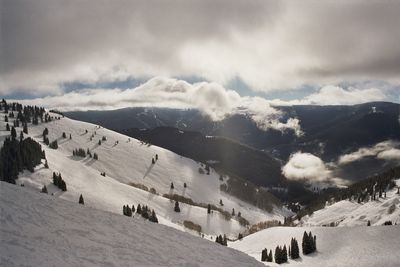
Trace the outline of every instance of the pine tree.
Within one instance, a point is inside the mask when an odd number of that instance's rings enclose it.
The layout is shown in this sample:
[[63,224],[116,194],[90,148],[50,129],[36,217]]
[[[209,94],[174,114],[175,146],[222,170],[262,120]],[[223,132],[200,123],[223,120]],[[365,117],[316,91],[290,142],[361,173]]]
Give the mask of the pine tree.
[[7,122],[8,122],[8,116],[6,114],[4,117],[4,121]]
[[96,153],[93,154],[93,159],[96,160],[98,160],[98,154]]
[[239,211],[237,216],[240,218],[241,216],[241,211],[240,213]]
[[282,263],[283,263],[287,262],[288,258],[286,245],[284,245],[282,252]]
[[267,248],[266,248],[262,250],[261,257],[261,261],[267,261],[268,257],[268,252]]
[[173,182],[171,182],[170,189],[174,189],[174,185]]
[[210,214],[211,212],[211,206],[209,203],[207,206],[207,213]]
[[180,212],[179,202],[177,201],[175,202],[174,211],[176,212]]
[[135,213],[135,206],[133,204],[132,206],[131,210],[132,208],[132,213]]
[[44,185],[41,190],[42,193],[46,193],[47,194],[48,193],[47,189],[48,188]]
[[187,188],[187,185],[185,181],[184,186],[184,188]]
[[232,216],[235,216],[235,210],[236,209],[232,208],[232,214],[231,212]]
[[48,161],[46,159],[45,162],[44,167],[48,169],[49,168]]
[[10,127],[8,123],[6,125],[6,131],[10,131]]
[[275,262],[279,264],[281,263],[281,253],[280,248],[278,245],[275,250],[275,257],[274,255],[275,259]]
[[219,203],[222,207],[224,205],[222,199],[220,199]]
[[23,127],[23,132],[26,134],[28,134],[28,127],[26,122]]
[[272,249],[271,249],[268,256],[267,261],[268,262],[272,262],[273,260]]
[[20,142],[22,142],[24,138],[23,132],[21,130],[20,135]]
[[243,236],[243,234],[241,233],[238,234],[238,239],[241,240],[242,240]]
[[153,157],[152,160],[152,164],[155,164],[155,161]]
[[12,140],[16,140],[17,133],[16,132],[15,127],[12,127],[11,130],[11,134]]
[[136,213],[141,214],[142,212],[141,206],[139,203],[136,210]]
[[158,154],[155,155],[155,159],[157,162],[158,158]]
[[66,133],[64,131],[62,134],[62,138],[66,138]]
[[297,240],[294,237],[293,239],[292,237],[291,242],[290,249],[291,247],[290,255],[291,259],[296,259],[300,257],[299,254],[299,249]]
[[84,204],[84,200],[82,194],[81,194],[79,198],[79,204],[85,205]]
[[149,218],[149,221],[156,223],[158,223],[158,219],[154,210],[153,209]]

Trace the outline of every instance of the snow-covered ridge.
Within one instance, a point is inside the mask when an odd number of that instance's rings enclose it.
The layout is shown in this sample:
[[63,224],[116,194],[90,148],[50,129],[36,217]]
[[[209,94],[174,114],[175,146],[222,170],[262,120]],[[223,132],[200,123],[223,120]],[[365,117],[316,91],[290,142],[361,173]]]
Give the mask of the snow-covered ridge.
[[[311,254],[306,256],[302,254],[300,259],[290,260],[288,265],[293,266],[369,266],[374,267],[379,266],[392,267],[399,266],[400,262],[398,251],[400,247],[400,226],[377,226],[337,227],[275,227],[269,228],[248,236],[242,240],[229,243],[229,246],[245,253],[259,260],[261,259],[261,251],[265,248],[274,250],[276,246],[290,245],[290,241],[292,237],[296,238],[301,246],[302,238],[304,231],[310,232],[317,237],[317,252]],[[268,262],[268,266],[280,266],[277,264]]]
[[56,197],[43,194],[15,185],[0,182],[0,266],[194,266],[264,266],[245,254],[162,225],[158,225],[144,220],[138,216],[131,218],[110,213],[62,200]]
[[[378,200],[359,203],[356,201],[343,200],[335,203],[315,212],[310,216],[303,217],[299,223],[299,225],[306,226],[327,226],[331,225],[338,226],[348,226],[367,225],[369,220],[372,225],[381,225],[388,221],[392,221],[393,224],[400,224],[400,194],[397,194],[397,187],[395,187],[387,192],[386,193],[386,198],[378,198]],[[400,186],[400,179],[395,180],[397,186]]]
[[[18,183],[39,191],[42,186],[46,185],[50,194],[77,203],[79,195],[83,194],[86,205],[115,213],[121,214],[123,205],[127,204],[131,205],[144,204],[155,210],[161,223],[183,230],[183,220],[190,220],[202,227],[202,232],[208,235],[226,234],[235,239],[239,232],[243,232],[244,228],[234,216],[231,220],[226,220],[222,215],[215,211],[208,215],[206,209],[180,203],[181,213],[173,212],[174,202],[161,196],[165,194],[178,194],[190,198],[197,203],[209,203],[218,206],[221,199],[224,204],[221,208],[229,212],[234,208],[237,214],[240,210],[242,216],[252,223],[274,219],[282,220],[287,211],[276,208],[272,214],[268,213],[238,199],[219,191],[220,184],[219,175],[212,170],[209,175],[199,173],[200,164],[190,159],[185,158],[164,149],[154,146],[149,146],[134,139],[93,124],[63,118],[52,122],[33,125],[29,124],[29,136],[41,143],[45,151],[50,168],[46,169],[39,165],[34,173],[25,172],[19,176]],[[52,171],[60,172],[67,185],[68,190],[64,192],[59,191],[52,183]],[[99,159],[74,157],[72,151],[78,148],[88,149],[98,154]],[[50,141],[58,140],[58,150],[51,149],[44,145],[42,134],[46,127],[49,132],[48,137]],[[156,190],[157,194],[153,194],[128,185],[130,182],[139,183]],[[4,119],[0,118],[2,136],[10,132],[4,132]],[[155,164],[150,163],[157,153],[158,159]],[[108,141],[98,142],[104,135]],[[174,190],[170,189],[170,182],[174,182]],[[61,138],[65,131],[67,138]],[[101,175],[102,171],[106,173],[105,177]]]

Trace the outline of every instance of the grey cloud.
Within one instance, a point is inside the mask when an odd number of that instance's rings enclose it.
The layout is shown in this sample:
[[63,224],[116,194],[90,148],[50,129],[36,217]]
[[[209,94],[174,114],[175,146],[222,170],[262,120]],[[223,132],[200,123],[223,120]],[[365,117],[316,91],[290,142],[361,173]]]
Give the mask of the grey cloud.
[[295,1],[284,1],[180,0],[93,1],[41,0],[32,1],[16,0],[1,0],[0,93],[5,94],[17,89],[35,90],[44,94],[60,94],[60,83],[74,81],[92,82],[121,80],[128,77],[175,76],[200,76],[223,84],[236,76],[257,90],[269,90],[296,87],[303,84],[329,84],[351,79],[371,80],[375,79],[400,80],[400,48],[399,44],[400,28],[400,2],[396,1]]

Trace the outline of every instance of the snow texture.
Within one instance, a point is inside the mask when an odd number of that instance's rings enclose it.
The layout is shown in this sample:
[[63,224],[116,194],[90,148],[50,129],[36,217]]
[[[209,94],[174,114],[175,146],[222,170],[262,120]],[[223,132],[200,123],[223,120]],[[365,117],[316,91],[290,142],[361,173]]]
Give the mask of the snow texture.
[[120,266],[239,266],[263,266],[254,259],[240,252],[168,227],[142,220],[142,218],[130,218],[91,208],[74,203],[68,202],[53,196],[40,193],[15,185],[0,182],[0,266]]
[[[400,226],[381,226],[331,227],[273,227],[248,236],[242,240],[229,243],[229,246],[252,256],[259,260],[261,259],[261,251],[265,248],[274,252],[276,245],[290,245],[290,241],[292,237],[296,238],[300,246],[301,259],[293,260],[289,260],[289,264],[284,264],[284,266],[340,266],[390,267],[400,266],[400,258],[399,254],[400,244]],[[317,252],[307,255],[302,255],[301,248],[301,242],[304,231],[310,232],[317,237]],[[279,266],[277,263],[266,263],[266,265],[275,266]]]

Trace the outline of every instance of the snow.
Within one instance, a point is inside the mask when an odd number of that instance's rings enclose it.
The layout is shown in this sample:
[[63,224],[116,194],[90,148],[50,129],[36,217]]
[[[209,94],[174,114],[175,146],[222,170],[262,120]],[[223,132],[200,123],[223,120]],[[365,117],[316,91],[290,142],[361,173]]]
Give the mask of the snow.
[[166,226],[145,221],[141,218],[130,218],[69,202],[50,195],[40,193],[18,186],[0,182],[0,266],[194,266],[263,266],[255,260],[240,252],[200,238],[176,230]]
[[[300,246],[301,259],[291,260],[285,265],[296,266],[381,266],[387,267],[400,265],[400,258],[398,252],[400,248],[400,226],[373,226],[369,227],[365,226],[347,227],[273,227],[248,236],[240,241],[230,242],[228,246],[243,252],[244,252],[260,261],[262,249],[267,248],[268,250],[272,249],[273,253],[277,245],[290,245],[290,241],[292,237],[296,238]],[[310,232],[317,237],[317,252],[307,255],[302,255],[301,248],[301,242],[304,231]],[[266,263],[266,265],[275,266],[279,266],[277,263]]]
[[[303,217],[299,224],[305,226],[321,226],[333,223],[338,226],[346,226],[367,225],[368,221],[370,221],[372,225],[381,225],[386,221],[392,221],[393,225],[395,223],[400,224],[400,196],[397,192],[397,188],[396,187],[386,193],[386,198],[380,198],[374,201],[370,201],[362,203],[358,203],[355,201],[344,200],[327,206],[323,209],[316,211],[310,216]],[[397,186],[400,186],[400,180],[396,180]]]
[[[189,220],[200,225],[204,234],[208,237],[226,233],[228,237],[236,238],[239,232],[243,232],[245,228],[234,218],[228,221],[218,212],[209,213],[203,208],[180,203],[181,213],[173,212],[174,203],[161,196],[165,194],[177,194],[189,197],[198,203],[210,203],[218,206],[221,198],[224,204],[223,209],[229,212],[234,208],[236,213],[240,211],[243,217],[253,223],[274,219],[283,220],[283,216],[290,214],[287,210],[275,208],[273,213],[269,213],[220,191],[219,174],[211,169],[210,175],[202,174],[198,172],[200,164],[192,160],[155,146],[145,144],[137,140],[93,124],[72,120],[67,118],[37,125],[29,125],[29,136],[41,143],[46,155],[50,169],[45,169],[42,165],[37,167],[34,173],[26,171],[20,175],[17,183],[24,183],[26,187],[39,191],[43,185],[47,186],[49,193],[66,200],[77,202],[80,194],[84,196],[86,205],[107,211],[121,214],[123,205],[127,204],[131,205],[144,204],[155,210],[159,219],[160,223],[182,230],[189,231],[183,227],[183,220]],[[67,192],[62,192],[52,184],[52,171],[60,172],[67,185]],[[72,151],[77,148],[89,148],[92,153],[97,152],[99,160],[72,156]],[[49,129],[49,141],[58,140],[59,149],[55,150],[49,148],[42,143],[42,134],[45,127]],[[151,188],[155,188],[159,195],[155,195],[128,185],[130,182],[139,183]],[[0,133],[10,133],[4,131],[5,126],[4,122],[0,121]],[[158,159],[155,164],[151,164],[151,160],[158,153]],[[98,141],[104,136],[108,139],[98,146]],[[174,182],[174,190],[170,189],[170,182]],[[106,172],[106,177],[101,176],[100,172]],[[65,131],[67,138],[60,137]],[[91,142],[90,137],[96,132]],[[187,183],[187,189],[182,185]],[[17,132],[23,130],[18,127]],[[68,138],[72,133],[72,139]]]

